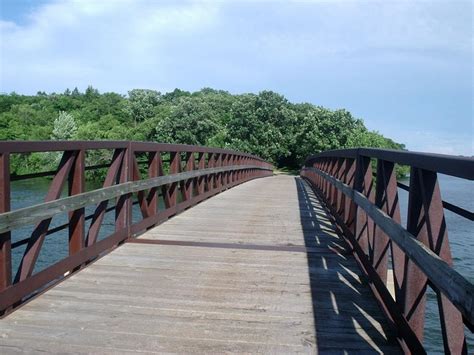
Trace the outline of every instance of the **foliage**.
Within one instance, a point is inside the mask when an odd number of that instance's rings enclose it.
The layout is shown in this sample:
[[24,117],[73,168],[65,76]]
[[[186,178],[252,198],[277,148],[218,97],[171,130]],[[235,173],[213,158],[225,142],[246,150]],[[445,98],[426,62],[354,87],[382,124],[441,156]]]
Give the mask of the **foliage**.
[[60,111],[59,115],[55,120],[53,126],[53,131],[51,137],[52,140],[67,140],[74,139],[77,131],[77,127],[73,116],[65,111]]
[[[191,144],[221,147],[249,152],[260,156],[272,162],[281,168],[298,169],[309,155],[325,150],[354,147],[369,147],[403,149],[403,145],[395,142],[377,132],[370,131],[364,126],[363,121],[354,117],[346,110],[332,110],[306,103],[293,104],[281,95],[271,91],[263,91],[257,94],[245,94],[233,95],[227,92],[208,88],[192,93],[177,89],[165,94],[152,90],[137,89],[129,91],[128,96],[112,93],[100,93],[90,85],[83,94],[76,87],[61,94],[40,92],[32,97],[13,93],[0,95],[0,140],[47,140],[51,139],[106,140],[133,140]],[[20,173],[55,169],[55,162],[36,154],[12,157],[12,173]],[[99,164],[111,154],[109,153],[88,154],[87,164]]]

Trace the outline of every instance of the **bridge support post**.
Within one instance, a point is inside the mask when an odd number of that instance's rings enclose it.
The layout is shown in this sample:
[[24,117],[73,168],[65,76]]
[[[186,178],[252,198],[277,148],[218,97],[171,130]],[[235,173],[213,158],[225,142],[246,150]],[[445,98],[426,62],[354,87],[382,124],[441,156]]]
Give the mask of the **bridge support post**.
[[[355,229],[356,209],[356,205],[353,200],[349,198],[345,198],[344,213],[343,219],[345,224],[351,233],[355,236]],[[345,160],[345,167],[344,178],[343,182],[349,186],[354,186],[355,181],[355,177],[356,165],[355,159],[347,158]],[[323,178],[318,175],[319,180]]]
[[[178,183],[173,183],[169,185],[165,198],[166,206],[167,208],[176,206],[177,202]],[[180,152],[170,152],[170,163],[169,174],[179,174],[181,166]]]
[[[128,229],[127,234],[129,238],[131,237],[130,228],[132,220],[132,194],[124,194],[117,199],[115,211],[115,230],[116,232],[126,228]],[[130,143],[126,149],[125,149],[119,175],[119,183],[124,183],[133,180],[133,162],[134,152]]]
[[[210,191],[214,189],[215,185],[215,174],[209,174],[207,178],[207,191]],[[207,168],[213,168],[215,165],[215,158],[214,153],[208,153],[208,157]]]
[[[69,213],[69,255],[73,255],[85,247],[85,208],[80,208]],[[71,196],[85,192],[85,151],[80,149],[77,153],[69,174],[68,182],[69,194]]]
[[[217,173],[216,176],[216,185],[217,189],[221,190],[222,186],[222,178],[223,174],[221,173]],[[216,159],[215,167],[221,167],[222,165],[222,154],[218,153]]]
[[[11,249],[11,232],[0,233],[0,292],[10,286],[12,281]],[[0,213],[7,212],[10,210],[10,174],[9,153],[8,152],[0,154]]]
[[[392,264],[394,272],[395,294],[395,299],[400,299],[400,291],[404,275],[404,256],[402,251],[394,243],[390,243],[388,236],[384,233],[380,227],[375,226],[373,255],[372,259],[374,268],[385,285],[387,281],[388,259],[389,247],[392,255]],[[396,223],[401,224],[401,220],[398,199],[397,183],[394,163],[378,159],[377,162],[377,178],[375,198],[375,205],[390,216]]]
[[[162,166],[160,152],[150,152],[148,159],[148,178],[154,178],[162,175]],[[150,189],[149,195],[147,200],[148,204],[148,209],[149,215],[153,216],[158,213],[158,188],[154,188]]]
[[[374,188],[373,184],[371,162],[370,158],[359,155],[356,160],[355,190],[360,192],[366,196],[374,204]],[[366,255],[371,256],[373,252],[373,232],[374,226],[373,222],[361,208],[356,208],[356,214],[355,237],[361,247]]]
[[[436,172],[412,167],[410,175],[409,202],[408,209],[407,230],[419,240],[443,259],[448,265],[452,266],[452,260],[440,191]],[[403,310],[408,322],[421,342],[424,336],[425,307],[426,299],[426,289],[428,285],[428,280],[424,273],[411,261],[407,260],[405,274],[405,282],[403,290]],[[460,313],[448,299],[438,291],[434,289],[437,294],[440,320],[445,349],[446,353],[455,353],[459,354],[467,352],[465,341],[463,321]]]
[[[207,183],[208,176],[203,176],[198,178],[198,186],[197,188],[198,194],[202,194],[205,192],[205,188]],[[204,169],[206,168],[205,163],[206,154],[202,152],[198,154],[198,168],[199,170]]]
[[[192,178],[182,182],[183,200],[187,200],[191,199],[193,190],[193,184],[194,178]],[[190,152],[186,153],[186,162],[185,171],[190,171],[194,170],[194,154],[193,152]]]

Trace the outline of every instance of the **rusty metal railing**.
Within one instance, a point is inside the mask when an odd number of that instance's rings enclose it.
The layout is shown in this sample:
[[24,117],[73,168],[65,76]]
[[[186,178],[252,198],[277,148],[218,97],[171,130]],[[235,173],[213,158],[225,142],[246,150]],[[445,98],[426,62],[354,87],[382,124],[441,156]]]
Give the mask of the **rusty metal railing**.
[[[0,314],[6,314],[46,288],[56,283],[125,241],[159,224],[174,215],[224,190],[252,179],[272,175],[272,166],[258,157],[249,154],[228,150],[195,146],[121,141],[115,142],[55,141],[51,142],[0,142]],[[11,181],[30,179],[46,176],[53,177],[44,203],[11,211]],[[10,174],[10,157],[15,154],[27,154],[36,152],[56,152],[62,156],[57,170],[15,175]],[[38,272],[34,272],[45,237],[68,229],[68,256]],[[86,192],[85,185],[86,171],[106,169],[102,188]],[[98,238],[106,213],[115,211],[115,231],[104,238]],[[27,225],[34,226],[33,231],[28,237],[12,242],[12,232]],[[98,151],[104,152],[110,161],[87,166],[88,155]],[[12,250],[26,245],[17,270],[12,270]],[[52,217],[62,213],[68,213],[68,223],[51,228]],[[140,221],[132,222],[132,208],[134,204],[139,205],[141,216]],[[86,207],[95,206],[94,212],[86,216]]]
[[[444,207],[472,221],[472,212],[466,210],[442,200],[438,181],[437,172],[474,181],[474,159],[442,155],[389,150],[359,148],[325,152],[309,157],[301,171],[301,176],[311,183],[330,211],[342,235],[347,239],[362,270],[370,281],[371,287],[390,323],[397,329],[400,343],[406,352],[424,353],[423,342],[425,319],[426,290],[429,285],[436,293],[445,353],[457,354],[468,353],[464,330],[473,332],[474,314],[474,285],[452,268],[452,259],[444,213]],[[402,227],[397,186],[409,190],[407,228]],[[395,164],[410,165],[410,187],[397,182]],[[394,281],[394,298],[390,293],[386,283],[390,258]],[[374,164],[376,173],[372,173]]]

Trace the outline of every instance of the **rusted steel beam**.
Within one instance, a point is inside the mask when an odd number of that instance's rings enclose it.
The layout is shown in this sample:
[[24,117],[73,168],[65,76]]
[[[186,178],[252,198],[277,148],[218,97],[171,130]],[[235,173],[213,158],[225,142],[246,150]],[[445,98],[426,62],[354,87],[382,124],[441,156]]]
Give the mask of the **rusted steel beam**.
[[[345,196],[339,189],[335,188],[334,190],[335,194],[334,198],[336,202],[336,210],[339,215],[340,216],[344,216],[345,200]],[[337,165],[336,176],[339,180],[344,181],[346,173],[346,163],[345,159],[341,158],[337,158]]]
[[[204,194],[207,183],[207,176],[202,176],[198,178],[197,187],[198,194]],[[199,153],[198,156],[198,169],[201,170],[206,168],[206,157],[205,153]]]
[[185,180],[207,175],[211,173],[214,174],[225,172],[237,169],[242,169],[247,170],[251,169],[258,170],[265,170],[265,168],[250,166],[231,166],[233,167],[210,168],[201,170],[197,170],[170,175],[166,175],[154,178],[143,180],[127,182],[83,193],[79,195],[60,198],[55,200],[5,213],[0,214],[0,233],[19,228],[26,224],[32,224],[66,211],[78,209],[101,201],[105,201],[125,195],[134,193],[151,188],[179,182]]
[[[231,171],[230,173],[229,171],[228,179],[227,183],[229,184],[233,182],[234,181],[234,177],[235,171]],[[229,154],[228,159],[228,165],[234,165],[235,154]]]
[[[208,181],[207,191],[213,190],[215,186],[215,174],[210,174],[207,181]],[[212,168],[215,167],[215,156],[213,153],[209,153],[208,156],[208,162],[207,166],[208,168]]]
[[[0,234],[0,292],[10,286],[12,281],[11,245],[11,233],[8,231]],[[9,153],[0,153],[0,213],[2,213],[10,211],[10,202],[11,198],[10,193],[10,172]]]
[[[224,172],[220,174],[220,179],[221,187],[224,188],[225,188],[226,180],[227,173],[225,172]],[[227,154],[221,154],[220,157],[220,166],[225,168],[227,159]]]
[[[123,229],[129,229],[132,222],[132,193],[126,193],[117,198],[116,204],[115,215],[115,232],[119,231]],[[125,151],[120,168],[118,184],[122,184],[133,180],[133,161],[134,153],[130,145],[129,145]],[[127,232],[128,236],[131,233]]]
[[[346,226],[343,219],[337,214],[334,208],[324,197],[318,189],[314,191],[321,199],[326,207],[331,213],[331,218],[336,224],[338,228],[337,232],[348,241],[351,246],[353,247],[357,262],[360,264],[360,268],[367,274],[371,281],[371,288],[377,295],[377,299],[381,304],[382,308],[391,322],[396,324],[402,347],[406,353],[421,354],[425,354],[422,343],[419,340],[416,335],[410,327],[406,319],[400,311],[398,306],[393,299],[385,285],[378,275],[364,251],[359,244],[354,235]],[[302,174],[302,176],[313,186],[314,174]]]
[[[154,178],[160,176],[160,169],[162,169],[161,164],[161,157],[159,152],[150,152],[148,159],[148,178]],[[147,199],[148,211],[148,215],[155,215],[158,211],[158,201],[159,197],[158,188],[155,187],[150,189]]]
[[[165,204],[166,208],[169,208],[175,206],[177,202],[178,183],[171,183],[167,188],[165,199]],[[170,152],[170,158],[171,162],[170,163],[169,174],[176,174],[180,172],[181,165],[180,152]]]
[[247,153],[242,152],[238,152],[226,149],[210,147],[190,145],[180,144],[154,143],[146,142],[130,142],[135,152],[145,152],[158,151],[171,152],[176,151],[182,152],[213,153],[218,154],[237,153],[243,156],[252,158],[259,161],[264,161],[263,159],[257,156]]
[[[183,192],[183,200],[187,200],[191,199],[192,195],[193,188],[194,182],[194,178],[190,178],[190,179],[181,182],[181,188]],[[195,162],[194,154],[193,152],[189,152],[187,153],[186,154],[186,163],[184,172],[185,171],[193,171],[194,169],[194,160]]]
[[467,179],[474,180],[473,157],[462,157],[449,155],[417,152],[412,152],[400,150],[365,148],[355,148],[353,149],[346,149],[325,151],[309,157],[305,163],[306,168],[312,166],[313,162],[329,157],[335,157],[350,158],[354,159],[358,156],[362,156],[389,161],[402,165],[412,166],[422,169]]
[[[145,218],[149,216],[148,207],[148,202],[146,198],[146,192],[147,191],[143,190],[137,193],[137,197],[142,215]],[[141,175],[137,161],[135,155],[133,155],[132,160],[132,171],[133,175],[132,180],[134,181],[141,180]]]
[[175,151],[184,152],[195,152],[223,154],[232,153],[236,153],[263,162],[264,160],[257,156],[247,153],[218,148],[180,144],[157,143],[129,141],[2,141],[0,144],[0,152],[19,153],[46,152],[73,150],[86,150],[109,149],[113,150],[118,149],[127,149],[130,145],[135,152],[171,152]]
[[[351,233],[355,235],[356,231],[355,232],[356,216],[356,211],[357,207],[352,199],[348,198],[345,198],[344,217],[344,222],[347,227],[351,232]],[[348,158],[344,160],[346,161],[344,178],[343,182],[349,186],[354,187],[355,185],[356,160]],[[324,177],[318,176],[319,179],[323,179]]]
[[[96,242],[102,223],[105,213],[107,209],[108,201],[106,200],[99,203],[96,208],[86,238],[86,247],[90,246]],[[103,186],[104,188],[111,186],[116,183],[125,153],[125,149],[118,149],[114,151],[111,163],[106,176]]]
[[[222,186],[222,173],[217,173],[216,176],[216,186],[217,188],[221,188]],[[221,167],[222,165],[222,154],[218,153],[216,156],[215,167]]]
[[[23,281],[33,273],[36,262],[37,259],[52,218],[48,218],[37,225],[33,231],[21,260],[17,273],[15,277],[15,282]],[[65,151],[59,164],[58,171],[52,182],[49,190],[45,198],[46,202],[54,200],[59,198],[69,175],[72,166],[77,152],[73,151]]]
[[445,294],[448,298],[463,315],[469,323],[474,324],[474,285],[467,280],[425,245],[409,232],[376,207],[366,196],[325,173],[313,168],[306,168],[301,172],[305,177],[305,171],[310,170],[317,174],[322,176],[344,192],[349,197],[361,208],[365,210],[379,227],[387,234],[392,241],[396,243],[409,259],[414,262],[423,273],[429,277],[431,284]]
[[[410,189],[407,226],[407,230],[444,260],[451,267],[452,261],[444,215],[437,177],[435,172],[412,168],[410,176]],[[423,337],[425,313],[426,291],[428,278],[410,259],[407,264],[405,277],[406,281],[403,286],[403,310],[412,328],[421,341]],[[461,353],[465,346],[462,317],[460,313],[444,295],[437,291],[443,338],[446,351],[452,353]]]
[[[387,283],[388,257],[390,247],[391,248],[396,300],[400,298],[400,292],[403,281],[404,273],[405,257],[402,252],[395,244],[391,243],[389,237],[375,224],[374,241],[372,263],[378,275],[385,284]],[[375,205],[393,219],[397,223],[401,224],[398,196],[396,175],[394,163],[378,159],[377,164],[377,179],[375,197]]]
[[[144,144],[133,142],[12,142],[6,144],[0,143],[0,176],[6,174],[9,178],[3,178],[0,185],[0,213],[5,211],[0,217],[6,224],[2,224],[0,264],[0,278],[6,286],[0,285],[7,293],[2,292],[1,309],[6,303],[13,305],[57,278],[62,278],[65,272],[73,272],[82,265],[90,261],[106,248],[113,247],[130,237],[132,233],[144,227],[149,228],[155,223],[171,216],[221,191],[253,178],[272,174],[260,169],[271,167],[261,159],[248,154],[212,148],[177,145],[155,144]],[[65,151],[62,161],[46,198],[48,202],[41,206],[34,206],[9,213],[5,201],[10,201],[6,197],[9,192],[10,173],[8,169],[8,152],[5,148],[11,148],[16,153],[28,153],[36,151]],[[33,274],[34,267],[45,235],[69,228],[70,239],[69,248],[70,256],[41,272]],[[26,252],[18,271],[15,284],[11,286],[11,243],[3,237],[28,220],[32,224],[41,221],[37,227],[33,236],[22,244],[28,244]],[[85,192],[85,171],[89,169],[109,167],[102,189]],[[111,163],[85,167],[85,151],[96,149],[115,149]],[[106,211],[116,210],[116,233],[102,240],[97,240]],[[138,193],[138,199],[143,215],[143,221],[132,225],[132,193]],[[49,224],[53,216],[69,210],[69,223],[49,230]],[[163,176],[161,155],[162,150],[170,153],[169,179],[165,183],[157,177]],[[86,219],[93,219],[85,239],[85,206],[97,203],[96,211]],[[158,200],[160,188],[164,188],[167,183],[169,188],[163,193],[167,209],[158,212]],[[139,163],[148,164],[148,179],[141,180]],[[184,180],[183,201],[177,202],[177,185]],[[186,172],[181,176],[180,153],[186,154]],[[69,184],[69,196],[64,198],[59,197],[67,180]],[[141,155],[148,154],[148,161],[138,162],[134,153]],[[213,171],[197,171],[206,169],[206,159],[208,155],[209,159],[208,168],[223,167]],[[116,204],[109,209],[107,207],[109,199],[118,197]],[[234,166],[238,160],[242,164],[238,167]],[[27,215],[27,209],[31,209],[32,215]],[[241,166],[245,160],[249,165]],[[198,170],[192,172],[197,164]],[[10,269],[10,277],[6,276]],[[198,159],[196,164],[195,153]],[[196,189],[192,186],[196,183]]]
[[[75,254],[85,246],[85,208],[79,208],[79,209],[69,212],[69,255]],[[80,194],[85,192],[85,151],[82,150],[77,152],[75,159],[70,171],[68,180],[69,186],[69,196]]]
[[107,238],[99,241],[93,245],[78,252],[31,276],[26,279],[14,284],[2,292],[0,299],[0,311],[5,310],[27,297],[48,285],[54,280],[56,284],[67,273],[76,269],[80,266],[94,259],[100,254],[116,246],[127,238],[126,230],[122,230],[114,233]]
[[[339,205],[334,206],[334,200],[338,196],[326,183],[330,182],[347,196],[343,222],[347,234],[354,234],[359,243],[354,246],[357,260],[362,264],[362,268],[373,282],[377,281],[386,289],[388,255],[390,250],[394,275],[396,305],[416,336],[418,343],[422,344],[424,331],[426,289],[428,285],[436,291],[442,331],[445,353],[466,353],[466,346],[463,321],[471,330],[474,317],[474,286],[452,269],[452,261],[443,209],[444,207],[469,218],[472,213],[441,200],[436,172],[458,177],[474,180],[474,159],[441,155],[374,149],[358,148],[326,152],[308,158],[305,165],[309,169],[320,169],[315,171],[302,170],[302,175],[311,178],[316,187],[320,188],[324,197],[333,209],[336,217],[340,214]],[[401,227],[398,201],[397,186],[409,189],[396,181],[395,163],[411,166],[407,231]],[[348,182],[347,174],[342,176],[327,162],[336,159],[357,160],[356,181],[352,184]],[[348,228],[350,212],[347,203],[355,203],[357,207],[356,229],[352,231]],[[370,158],[377,158],[376,190],[374,202],[370,162]],[[385,290],[378,288],[374,293],[386,311],[389,306],[384,296]],[[420,244],[413,244],[415,236]],[[433,255],[438,255],[441,259],[436,259]],[[393,314],[388,312],[393,321]]]
[[[372,170],[370,158],[359,156],[356,161],[355,190],[360,192],[369,199],[369,201],[374,202],[374,184],[372,178]],[[364,210],[357,208],[356,214],[355,235],[365,253],[370,257],[373,253],[373,227],[374,229],[373,221],[369,218]]]

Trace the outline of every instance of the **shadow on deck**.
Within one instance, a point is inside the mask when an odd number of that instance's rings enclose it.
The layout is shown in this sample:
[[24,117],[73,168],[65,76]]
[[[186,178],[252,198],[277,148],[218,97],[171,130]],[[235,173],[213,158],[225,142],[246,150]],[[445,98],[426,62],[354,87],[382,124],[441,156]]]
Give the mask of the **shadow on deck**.
[[207,353],[400,353],[399,347],[371,292],[345,242],[335,231],[325,210],[306,182],[294,177],[281,175],[252,181],[229,190],[190,209],[118,248],[38,297],[0,322],[0,353],[33,353],[46,352],[69,353],[136,353],[140,352]]
[[369,288],[368,282],[365,277],[360,276],[361,272],[352,255],[349,244],[335,233],[335,227],[329,222],[329,215],[309,185],[300,178],[296,177],[301,222],[305,245],[308,250],[319,249],[317,253],[307,252],[310,285],[313,302],[313,313],[318,352],[322,352],[338,350],[344,352],[369,351],[388,353],[401,353],[394,344],[397,343],[393,330],[386,325],[386,321]]

